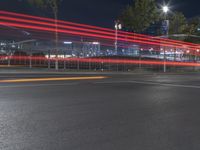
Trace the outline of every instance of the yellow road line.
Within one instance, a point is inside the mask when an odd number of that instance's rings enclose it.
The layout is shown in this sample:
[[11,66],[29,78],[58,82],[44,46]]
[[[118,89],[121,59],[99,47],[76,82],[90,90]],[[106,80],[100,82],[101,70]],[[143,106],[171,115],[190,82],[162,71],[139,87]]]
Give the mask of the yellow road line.
[[60,81],[75,80],[93,80],[104,79],[108,77],[102,76],[92,76],[90,77],[70,77],[54,78],[40,78],[24,79],[18,79],[4,80],[0,80],[0,83],[14,83],[27,82],[31,82],[46,81]]

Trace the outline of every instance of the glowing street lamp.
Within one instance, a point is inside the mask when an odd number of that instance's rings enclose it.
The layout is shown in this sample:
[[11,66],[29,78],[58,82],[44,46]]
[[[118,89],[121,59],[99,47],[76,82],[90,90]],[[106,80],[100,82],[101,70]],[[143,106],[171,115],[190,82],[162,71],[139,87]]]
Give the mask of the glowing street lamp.
[[169,7],[167,6],[163,6],[163,8],[162,9],[165,14],[167,14],[169,10]]
[[117,23],[115,25],[115,29],[118,29],[116,30],[120,29],[119,30],[122,29],[122,25]]

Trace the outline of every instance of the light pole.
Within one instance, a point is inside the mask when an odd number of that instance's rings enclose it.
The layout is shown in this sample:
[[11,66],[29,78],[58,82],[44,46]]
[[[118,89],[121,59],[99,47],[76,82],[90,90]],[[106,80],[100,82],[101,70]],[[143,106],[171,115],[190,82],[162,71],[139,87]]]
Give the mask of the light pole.
[[195,59],[196,63],[198,60],[197,60],[199,55],[200,49],[198,49],[196,50]]
[[116,22],[115,20],[115,55],[119,54],[118,53],[118,30],[121,30],[122,29],[122,25],[120,23],[118,19]]
[[[122,29],[122,25],[120,23],[118,19],[116,22],[115,20],[115,54],[117,57],[118,53],[118,30],[121,30]],[[118,68],[118,62],[117,65],[117,73],[119,69]]]
[[[169,30],[169,20],[167,20],[167,14],[169,11],[169,7],[167,6],[163,6],[162,8],[164,15],[164,19],[166,20],[164,20],[167,30],[166,28],[167,32],[166,30],[166,35],[168,38]],[[165,74],[166,70],[166,49],[164,46],[164,62],[163,71]]]
[[[66,45],[69,45],[71,47],[69,49],[73,50],[72,49],[72,44],[74,44],[70,41],[66,41],[62,42]],[[64,52],[64,70],[66,70],[66,52]],[[68,50],[68,46],[66,46],[66,50]]]

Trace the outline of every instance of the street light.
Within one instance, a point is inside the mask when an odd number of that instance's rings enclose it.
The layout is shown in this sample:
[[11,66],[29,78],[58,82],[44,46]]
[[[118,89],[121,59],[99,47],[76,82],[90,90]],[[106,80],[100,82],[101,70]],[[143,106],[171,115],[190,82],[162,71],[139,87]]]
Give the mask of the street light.
[[119,21],[115,21],[115,53],[117,56],[118,50],[118,30],[121,30],[122,28],[122,26]]
[[[66,49],[67,51],[68,49],[71,50],[72,54],[73,52],[73,42],[71,41],[64,41],[63,44],[65,44],[67,46]],[[64,71],[66,68],[66,59],[65,61],[66,56],[66,52],[64,50]]]
[[[167,14],[169,11],[169,7],[166,5],[165,4],[162,8],[164,14],[165,20],[164,21],[167,29],[166,34],[168,38],[169,30],[169,20],[167,20]],[[165,74],[166,71],[166,51],[164,47],[164,63],[163,70]]]
[[163,6],[163,8],[162,8],[164,13],[166,14],[167,12],[168,14],[169,8],[168,6]]

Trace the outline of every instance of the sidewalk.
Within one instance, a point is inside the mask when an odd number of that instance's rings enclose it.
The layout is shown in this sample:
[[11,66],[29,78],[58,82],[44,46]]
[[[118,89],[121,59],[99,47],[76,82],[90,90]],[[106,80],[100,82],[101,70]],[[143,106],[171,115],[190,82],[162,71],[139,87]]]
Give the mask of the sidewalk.
[[141,70],[137,70],[128,72],[124,72],[120,71],[119,72],[115,71],[96,71],[79,70],[67,70],[59,69],[59,70],[43,68],[31,68],[33,69],[27,68],[0,68],[0,74],[89,74],[93,75],[98,74],[116,74],[121,75],[119,74],[128,75],[162,75],[173,75],[190,74],[200,74],[200,72],[191,72],[187,71],[177,72],[165,72],[167,73],[153,71]]
[[11,68],[0,68],[0,74],[153,74],[156,72],[148,71],[143,71],[145,70],[137,71],[139,70],[127,72],[119,71],[120,72],[115,71],[111,71],[103,70],[105,71],[97,70],[99,71],[83,70],[64,70],[62,69],[56,70],[52,68],[53,69],[41,68],[31,68],[33,69],[27,68],[13,68],[9,67]]

